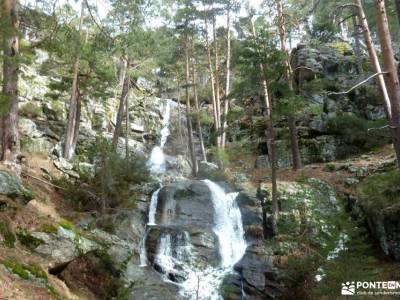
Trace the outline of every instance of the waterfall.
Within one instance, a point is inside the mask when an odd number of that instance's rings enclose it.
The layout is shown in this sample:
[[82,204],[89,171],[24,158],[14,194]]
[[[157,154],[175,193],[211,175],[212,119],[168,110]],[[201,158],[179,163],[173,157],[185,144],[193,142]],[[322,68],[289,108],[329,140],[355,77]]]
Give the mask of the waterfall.
[[152,149],[149,160],[147,161],[147,165],[150,171],[155,174],[160,174],[165,173],[166,169],[165,155],[164,154],[163,149],[170,133],[169,127],[170,123],[171,100],[167,99],[164,107],[159,110],[163,111],[162,123],[161,136],[159,144]]
[[[165,155],[164,154],[163,149],[170,133],[169,129],[170,121],[170,116],[172,101],[168,99],[165,104],[165,107],[160,109],[160,111],[163,111],[162,124],[160,143],[152,149],[149,160],[147,162],[147,166],[151,173],[156,174],[160,174],[165,173],[166,169]],[[156,225],[155,220],[158,201],[158,194],[161,189],[161,187],[152,194],[151,199],[149,211],[148,221],[147,226]],[[147,267],[147,252],[145,243],[147,236],[148,232],[148,228],[146,228],[146,232],[141,243],[140,248],[140,267]]]
[[220,186],[209,180],[202,180],[209,188],[212,195],[212,199],[215,211],[215,225],[213,229],[218,238],[220,246],[220,254],[222,261],[222,267],[233,267],[236,262],[239,261],[244,254],[247,246],[244,236],[244,231],[242,223],[240,210],[236,202],[237,193],[232,193],[226,194]]
[[158,201],[158,195],[161,189],[160,187],[159,189],[155,191],[152,195],[150,205],[149,212],[148,225],[156,225],[155,219],[156,217],[156,213]]
[[[186,231],[177,232],[168,228],[161,232],[154,261],[155,268],[162,274],[164,280],[178,285],[180,296],[185,299],[214,300],[218,300],[222,299],[219,293],[219,288],[225,276],[230,273],[234,272],[233,267],[241,258],[244,254],[247,246],[244,237],[244,233],[240,210],[236,202],[237,193],[225,193],[223,189],[215,183],[209,180],[203,180],[211,192],[211,198],[214,211],[214,223],[213,230],[218,239],[220,259],[221,258],[219,266],[214,267],[210,266],[206,267],[202,267],[196,262],[196,258],[190,238],[190,234]],[[155,221],[154,219],[158,194],[159,190],[154,193],[152,199],[149,220]],[[162,226],[166,224],[158,224]]]

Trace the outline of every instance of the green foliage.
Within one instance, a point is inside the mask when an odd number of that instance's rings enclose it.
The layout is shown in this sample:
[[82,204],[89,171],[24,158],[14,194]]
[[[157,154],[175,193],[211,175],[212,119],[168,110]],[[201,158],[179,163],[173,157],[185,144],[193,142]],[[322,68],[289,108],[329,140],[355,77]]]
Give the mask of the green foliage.
[[60,219],[58,223],[60,226],[67,230],[74,231],[75,233],[76,229],[74,224],[73,224],[69,221],[64,219]]
[[204,109],[200,109],[197,115],[199,118],[201,125],[206,126],[212,126],[214,121],[212,116]]
[[326,46],[330,47],[336,50],[339,54],[344,55],[346,51],[350,49],[351,51],[351,47],[348,43],[341,41],[338,41],[334,42],[326,44]]
[[336,92],[340,90],[340,86],[338,82],[330,80],[331,79],[325,78],[316,78],[316,79],[303,83],[302,88],[302,90],[306,91],[311,92],[321,93],[321,91],[331,91]]
[[96,142],[83,154],[92,162],[96,165],[94,177],[83,177],[86,181],[84,184],[76,182],[72,182],[65,178],[58,181],[57,184],[65,188],[64,194],[75,206],[79,210],[89,210],[102,207],[100,201],[105,201],[107,207],[115,207],[119,205],[126,204],[132,199],[130,190],[130,186],[140,184],[149,180],[149,172],[145,164],[146,162],[145,158],[129,156],[128,158],[121,158],[119,154],[115,153],[112,149],[110,141],[104,138],[97,138]]
[[393,214],[395,215],[400,212],[400,173],[397,169],[386,173],[370,176],[361,182],[359,189],[360,198],[360,203],[367,214],[371,215],[388,214],[388,215]]
[[30,233],[23,229],[19,229],[16,233],[17,237],[21,244],[32,250],[36,248],[44,242],[42,240],[31,235]]
[[[367,239],[367,235],[360,224],[354,221],[342,207],[340,203],[333,200],[335,196],[334,190],[324,183],[314,179],[309,179],[307,183],[303,183],[296,187],[288,190],[280,189],[282,206],[282,211],[278,223],[279,235],[273,240],[268,242],[275,254],[288,257],[287,271],[292,284],[295,288],[300,283],[307,281],[312,290],[312,294],[317,300],[323,295],[333,299],[340,293],[341,282],[360,280],[377,280],[378,273],[377,266]],[[315,279],[316,274],[320,276],[321,282]]]
[[230,158],[228,152],[224,149],[216,147],[214,147],[210,149],[210,153],[211,155],[214,159],[214,161],[220,162],[222,165],[227,166],[229,165],[229,160]]
[[58,231],[58,227],[53,224],[43,224],[39,229],[39,231],[51,234],[56,234]]
[[20,262],[14,257],[10,257],[0,262],[11,272],[17,275],[21,278],[26,280],[33,279],[37,280],[41,282],[47,283],[48,279],[47,274],[40,265],[34,263],[26,264]]
[[4,243],[7,247],[12,248],[16,245],[15,244],[16,239],[14,234],[9,230],[8,229],[6,223],[2,222],[0,222],[0,235],[3,237]]
[[28,118],[36,118],[42,116],[43,114],[42,108],[38,106],[31,102],[29,102],[25,104],[20,108],[19,113],[22,116],[24,116]]
[[333,163],[327,163],[326,165],[325,163],[324,170],[330,172],[334,172],[336,169],[336,165]]
[[[363,149],[367,149],[388,143],[389,140],[388,129],[380,129],[376,131],[368,131],[369,129],[382,127],[388,123],[385,119],[373,121],[367,120],[357,117],[353,115],[343,115],[328,120],[326,128],[329,133],[338,135],[342,137],[347,143],[355,145]],[[377,139],[375,132],[384,135]]]

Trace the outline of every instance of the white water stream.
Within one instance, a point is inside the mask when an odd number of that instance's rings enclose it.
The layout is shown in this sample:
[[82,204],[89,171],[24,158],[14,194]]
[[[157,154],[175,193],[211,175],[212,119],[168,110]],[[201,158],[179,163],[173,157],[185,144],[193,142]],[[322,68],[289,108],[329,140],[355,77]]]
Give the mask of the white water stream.
[[151,173],[158,174],[165,173],[166,169],[165,155],[164,154],[163,149],[170,133],[169,127],[170,123],[170,114],[172,101],[167,99],[164,107],[161,107],[162,114],[163,116],[162,121],[162,125],[160,143],[152,149],[149,160],[147,162],[147,166]]
[[[215,183],[209,180],[203,180],[210,190],[212,202],[214,210],[214,225],[213,230],[218,239],[220,259],[220,264],[216,267],[201,267],[197,265],[191,242],[189,233],[185,232],[176,234],[165,232],[161,234],[154,262],[162,271],[164,280],[178,285],[180,289],[180,295],[186,299],[213,300],[217,300],[222,299],[219,293],[219,288],[225,276],[233,271],[234,265],[241,259],[245,252],[247,245],[245,239],[240,210],[236,202],[237,193],[225,193],[223,189]],[[154,221],[155,211],[159,189],[153,195],[150,207],[149,220]]]
[[[240,210],[236,202],[237,193],[227,193],[217,184],[209,180],[203,180],[204,184],[209,188],[214,212],[214,223],[213,230],[218,239],[220,262],[218,266],[201,266],[197,263],[189,232],[185,231],[171,231],[166,228],[162,229],[159,239],[154,260],[154,264],[162,274],[164,280],[179,286],[179,293],[184,299],[197,300],[220,300],[219,288],[225,276],[230,273],[234,272],[233,267],[243,256],[247,246],[244,236],[244,232]],[[169,99],[163,109],[163,126],[159,145],[154,147],[147,163],[150,172],[154,174],[161,174],[166,172],[165,159],[163,149],[169,135],[171,101]],[[147,226],[157,226],[156,217],[160,188],[152,194]],[[150,229],[147,229],[142,241],[140,252],[140,265],[144,267],[148,265],[146,245],[146,239]],[[167,224],[157,224],[162,226]]]

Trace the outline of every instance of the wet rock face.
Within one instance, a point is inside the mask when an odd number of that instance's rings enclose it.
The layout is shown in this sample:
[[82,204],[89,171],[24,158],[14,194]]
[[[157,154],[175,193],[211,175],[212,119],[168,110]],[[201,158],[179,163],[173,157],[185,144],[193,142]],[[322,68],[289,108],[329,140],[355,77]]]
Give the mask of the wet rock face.
[[214,221],[214,213],[210,190],[208,188],[204,183],[197,181],[181,181],[162,188],[159,193],[156,219],[156,223],[159,224],[171,226],[182,226],[188,228],[203,228],[211,231]]
[[171,240],[172,249],[176,249],[184,245],[183,237],[186,234],[192,245],[192,258],[197,260],[197,263],[201,265],[211,265],[216,266],[219,261],[218,239],[213,230],[214,222],[214,211],[210,192],[207,186],[201,182],[197,181],[182,181],[162,188],[159,193],[156,217],[156,222],[157,226],[150,227],[146,241],[146,246],[149,261],[153,263],[162,238],[167,238]]

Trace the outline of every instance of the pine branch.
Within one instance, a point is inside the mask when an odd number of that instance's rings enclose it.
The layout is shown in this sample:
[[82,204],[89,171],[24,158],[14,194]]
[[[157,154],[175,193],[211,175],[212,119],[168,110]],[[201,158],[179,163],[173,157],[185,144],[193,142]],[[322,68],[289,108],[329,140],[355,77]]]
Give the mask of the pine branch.
[[344,95],[349,93],[355,89],[361,86],[367,82],[371,79],[375,77],[383,74],[387,74],[389,72],[379,72],[370,76],[364,80],[358,83],[354,86],[349,89],[349,90],[341,92],[328,92],[327,95]]

